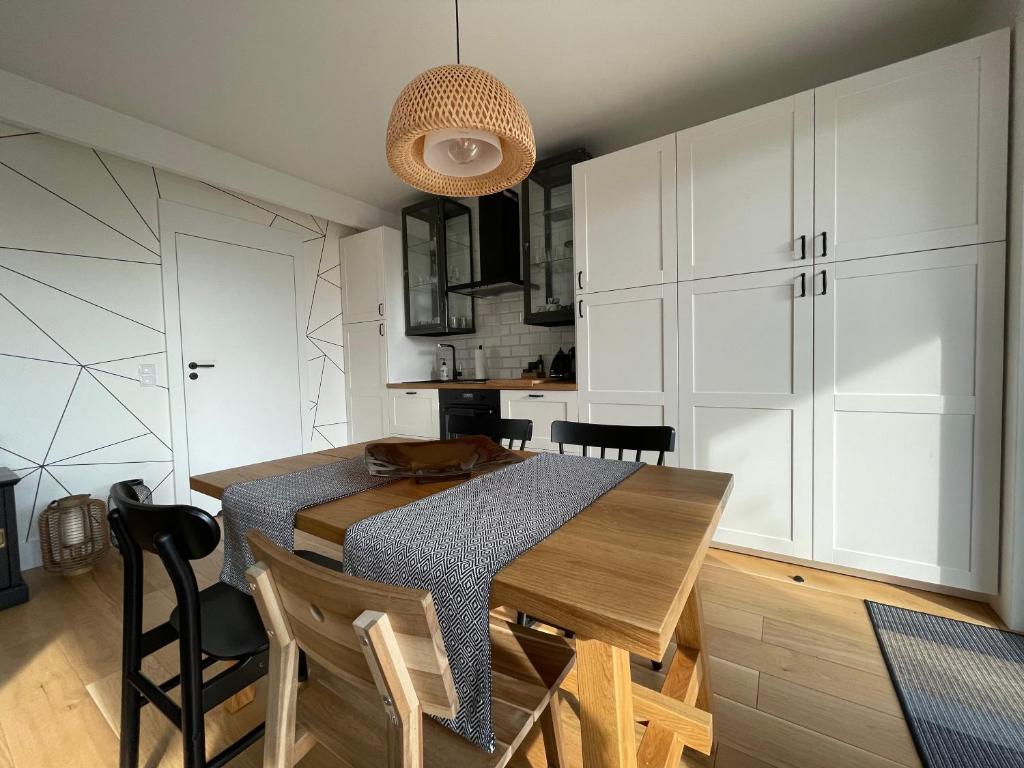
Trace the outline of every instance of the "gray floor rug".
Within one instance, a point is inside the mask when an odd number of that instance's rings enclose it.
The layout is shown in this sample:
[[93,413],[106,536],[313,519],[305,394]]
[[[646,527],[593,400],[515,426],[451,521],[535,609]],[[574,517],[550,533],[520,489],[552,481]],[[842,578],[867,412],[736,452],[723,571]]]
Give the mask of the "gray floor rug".
[[1024,767],[1024,636],[878,603],[865,601],[886,663],[921,758],[926,768]]

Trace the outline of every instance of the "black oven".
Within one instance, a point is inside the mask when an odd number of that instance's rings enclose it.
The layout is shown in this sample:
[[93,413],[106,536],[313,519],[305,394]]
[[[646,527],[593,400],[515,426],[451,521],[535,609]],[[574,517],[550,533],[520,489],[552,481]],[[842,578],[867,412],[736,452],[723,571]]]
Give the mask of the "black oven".
[[453,414],[475,416],[500,416],[500,391],[496,389],[449,389],[441,388],[439,392],[440,439],[451,439],[448,429],[448,417]]

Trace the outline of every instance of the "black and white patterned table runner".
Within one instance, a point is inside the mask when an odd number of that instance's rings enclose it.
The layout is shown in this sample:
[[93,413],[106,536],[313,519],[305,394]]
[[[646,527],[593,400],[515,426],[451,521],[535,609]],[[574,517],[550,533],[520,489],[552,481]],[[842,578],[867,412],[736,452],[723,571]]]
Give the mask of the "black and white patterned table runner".
[[242,591],[249,592],[244,572],[255,563],[246,538],[247,533],[253,529],[259,530],[274,542],[290,551],[294,549],[294,521],[297,511],[332,501],[391,482],[392,478],[373,476],[366,470],[364,457],[356,457],[284,475],[233,484],[225,489],[222,500],[222,523],[224,542],[224,562],[220,580]]
[[644,464],[553,454],[542,454],[406,505],[365,519],[348,528],[344,540],[346,573],[385,583],[428,590],[432,593],[460,704],[456,718],[440,722],[489,752],[495,748],[491,706],[491,663],[488,610],[493,576],[518,556],[529,550],[640,468]]

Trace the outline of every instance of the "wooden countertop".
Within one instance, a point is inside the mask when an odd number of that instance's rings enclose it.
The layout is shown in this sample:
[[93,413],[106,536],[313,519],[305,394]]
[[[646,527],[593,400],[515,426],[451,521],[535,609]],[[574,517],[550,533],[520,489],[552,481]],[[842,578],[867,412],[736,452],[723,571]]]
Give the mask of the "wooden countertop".
[[575,381],[567,381],[552,379],[489,379],[485,381],[468,381],[464,380],[443,382],[437,381],[422,381],[391,383],[387,384],[387,388],[396,389],[475,389],[498,390],[538,390],[561,391],[577,391],[577,385]]

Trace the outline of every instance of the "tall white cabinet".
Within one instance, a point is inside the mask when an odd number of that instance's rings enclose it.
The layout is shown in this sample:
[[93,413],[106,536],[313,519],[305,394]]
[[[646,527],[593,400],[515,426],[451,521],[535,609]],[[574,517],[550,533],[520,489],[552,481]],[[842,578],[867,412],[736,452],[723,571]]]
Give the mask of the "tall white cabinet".
[[379,227],[341,239],[341,260],[343,272],[343,329],[350,442],[378,439],[392,432],[387,385],[388,381],[409,381],[429,378],[433,358],[431,344],[404,336],[404,307],[401,282],[402,264],[400,231],[387,227]]
[[[577,227],[579,400],[581,420],[671,424],[678,429],[678,464],[734,473],[734,490],[715,537],[719,543],[981,592],[997,590],[1009,64],[1009,32],[1001,31],[583,163],[574,175]],[[656,261],[672,258],[664,236],[674,228],[676,267]],[[674,198],[675,222],[655,214]]]

